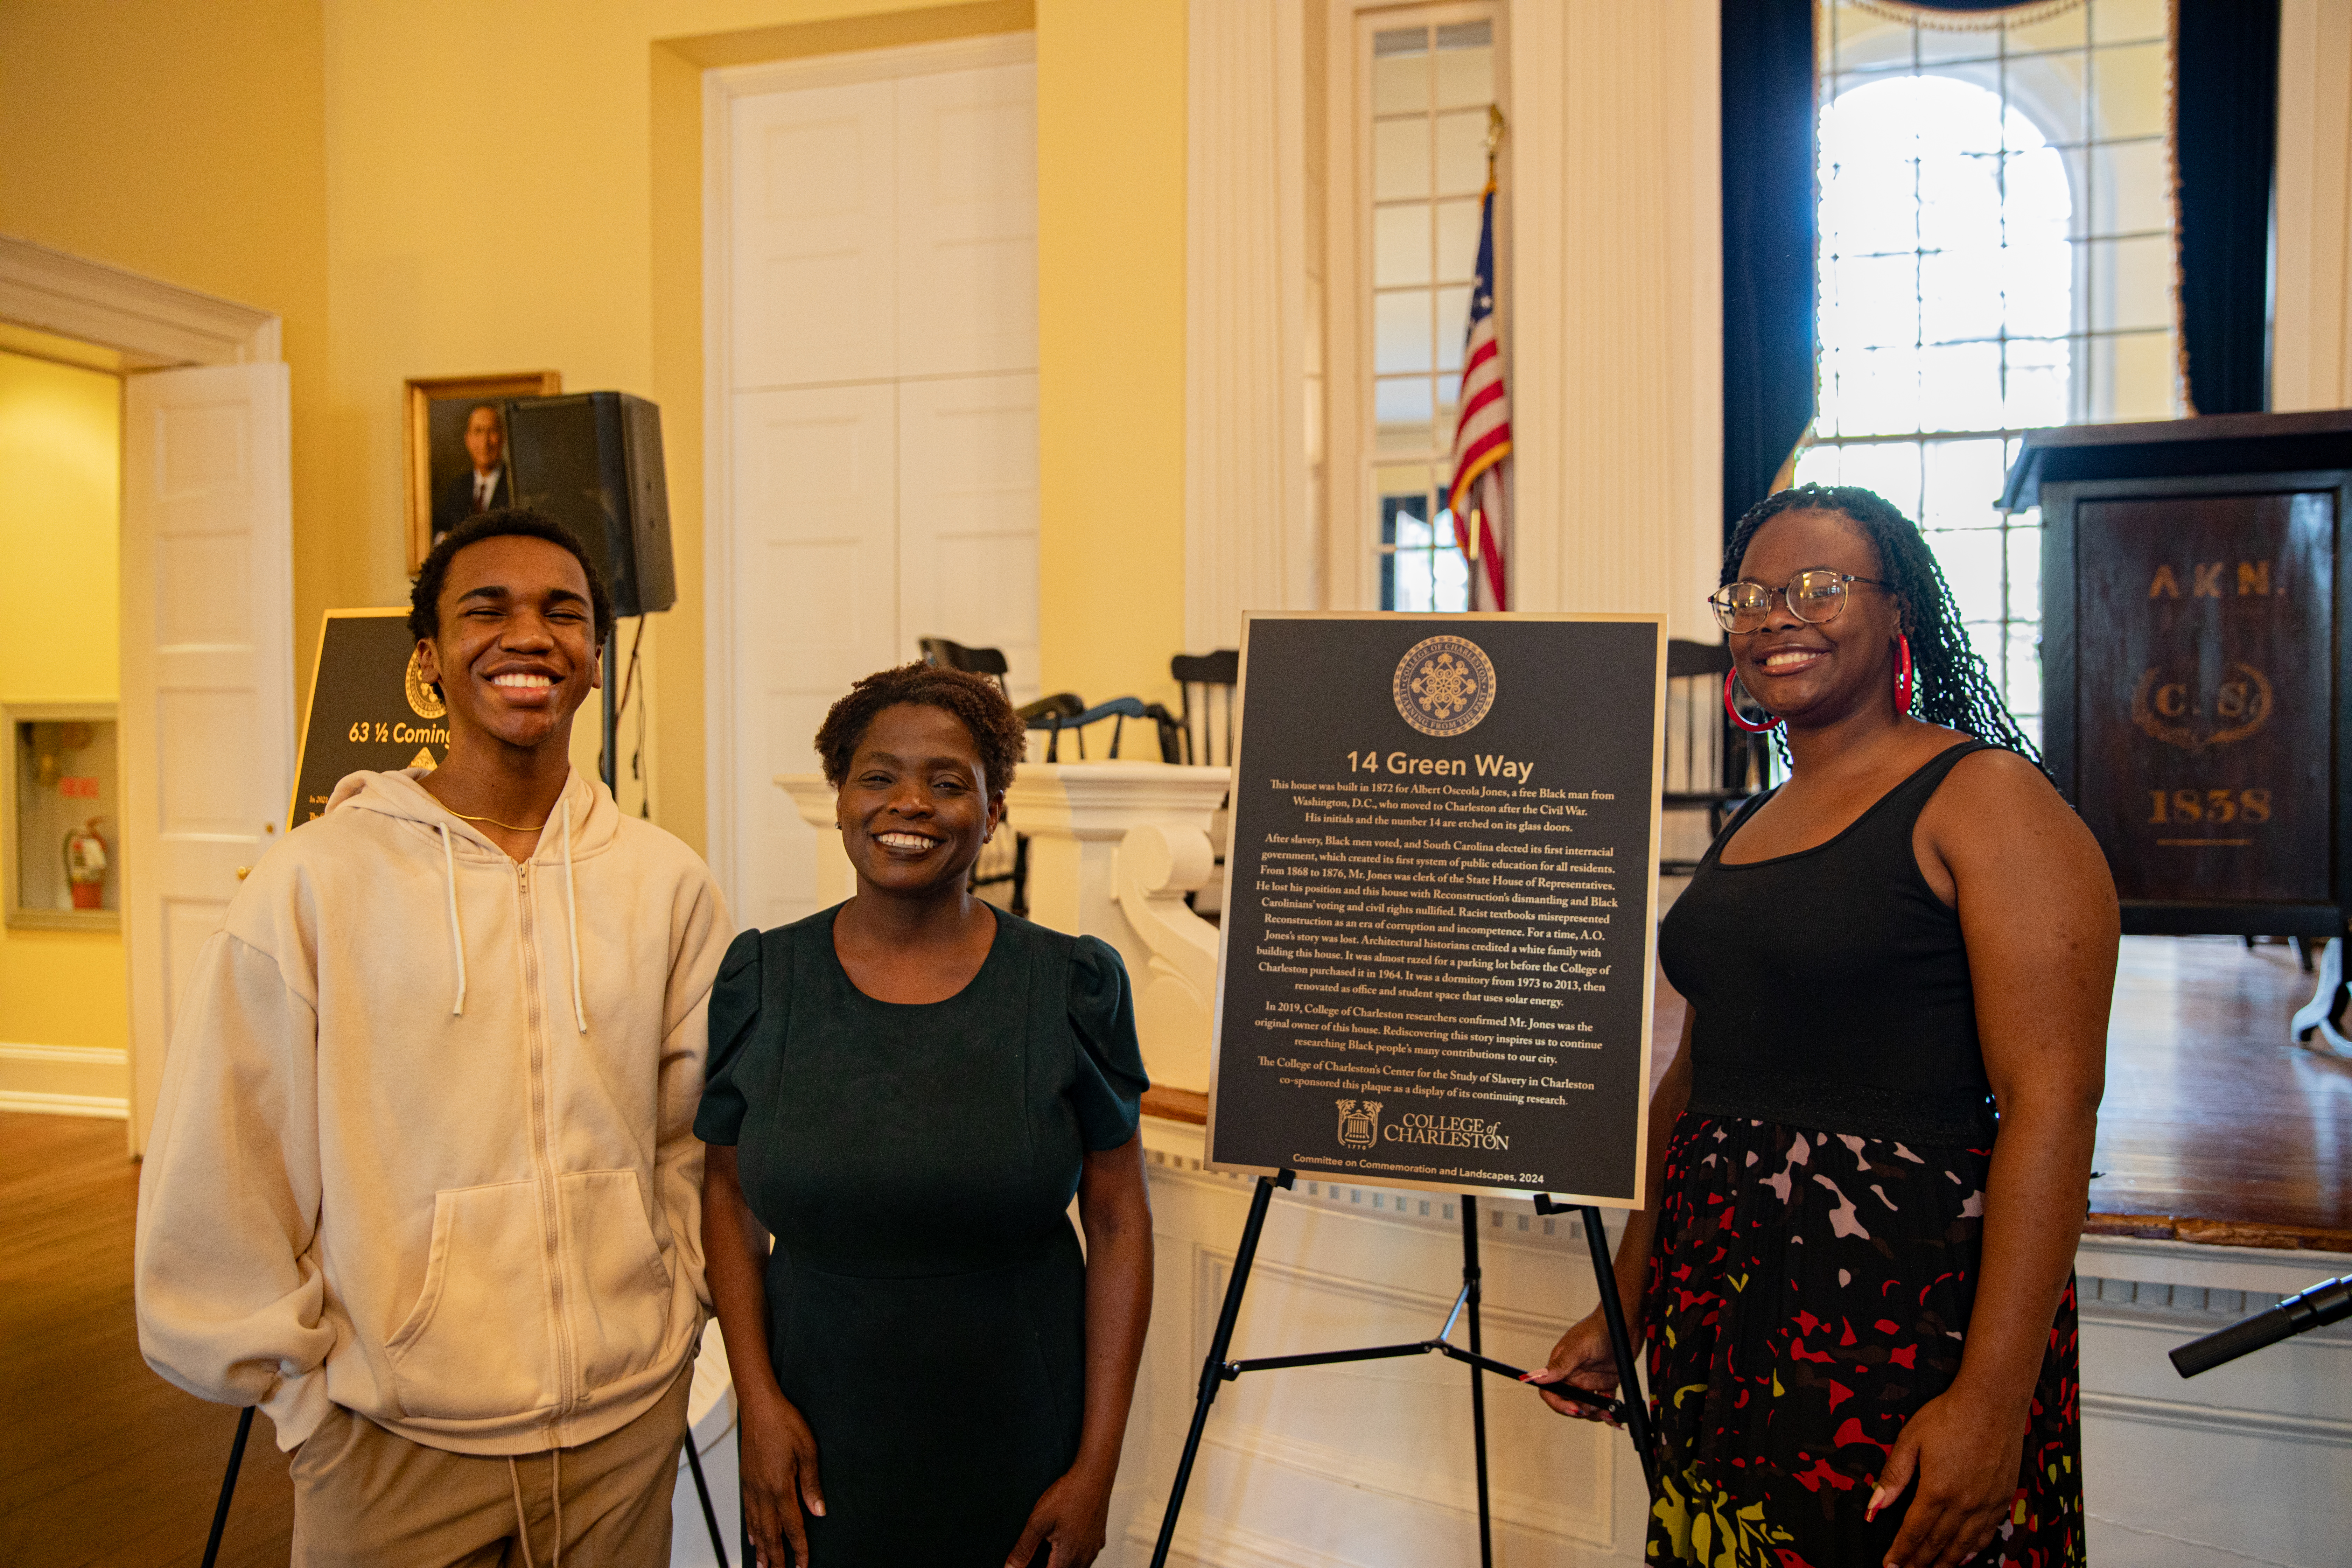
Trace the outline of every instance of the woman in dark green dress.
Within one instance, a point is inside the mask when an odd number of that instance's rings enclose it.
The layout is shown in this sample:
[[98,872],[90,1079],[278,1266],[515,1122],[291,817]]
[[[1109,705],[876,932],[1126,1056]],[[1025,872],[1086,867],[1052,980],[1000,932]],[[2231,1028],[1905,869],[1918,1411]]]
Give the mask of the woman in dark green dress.
[[[696,1130],[709,1146],[703,1232],[709,1287],[724,1330],[743,1424],[742,1490],[753,1542],[763,1565],[1083,1568],[1099,1551],[1149,1313],[1152,1245],[1137,1127],[1144,1078],[1124,965],[1104,942],[1055,932],[983,903],[967,892],[969,868],[1002,820],[1003,790],[1021,754],[1022,723],[992,681],[917,664],[868,676],[834,707],[816,738],[858,889],[845,903],[783,928],[737,938],[710,1001],[710,1072]],[[1075,1193],[1087,1242],[1083,1256],[1066,1213]]]

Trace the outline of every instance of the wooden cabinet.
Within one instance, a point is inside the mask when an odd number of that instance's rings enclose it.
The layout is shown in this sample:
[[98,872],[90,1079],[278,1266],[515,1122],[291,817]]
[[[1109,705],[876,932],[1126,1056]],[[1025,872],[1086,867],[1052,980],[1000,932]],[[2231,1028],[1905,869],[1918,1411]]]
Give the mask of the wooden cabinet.
[[2043,746],[2053,774],[2107,852],[2127,932],[2341,936],[2352,910],[2352,584],[2342,567],[2347,510],[2352,508],[2352,410],[2043,430],[2027,436],[2003,500],[2012,510],[2040,504],[2043,523]]

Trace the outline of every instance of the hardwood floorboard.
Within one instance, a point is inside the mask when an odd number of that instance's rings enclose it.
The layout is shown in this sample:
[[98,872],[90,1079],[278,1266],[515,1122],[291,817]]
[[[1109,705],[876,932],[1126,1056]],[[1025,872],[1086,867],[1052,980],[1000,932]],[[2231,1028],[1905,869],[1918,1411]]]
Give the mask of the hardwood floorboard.
[[2352,1248],[2352,1066],[2295,1047],[2287,1020],[2311,995],[2312,984],[2286,946],[2262,946],[2249,952],[2237,939],[2133,937],[2123,942],[2092,1192],[2095,1229],[2231,1244]]
[[[0,1113],[0,1563],[15,1568],[193,1568],[198,1563],[238,1413],[187,1395],[146,1368],[138,1352],[131,1270],[138,1169],[126,1156],[121,1122]],[[284,1568],[291,1542],[291,1492],[285,1462],[263,1417],[248,1447],[219,1562],[240,1568]]]

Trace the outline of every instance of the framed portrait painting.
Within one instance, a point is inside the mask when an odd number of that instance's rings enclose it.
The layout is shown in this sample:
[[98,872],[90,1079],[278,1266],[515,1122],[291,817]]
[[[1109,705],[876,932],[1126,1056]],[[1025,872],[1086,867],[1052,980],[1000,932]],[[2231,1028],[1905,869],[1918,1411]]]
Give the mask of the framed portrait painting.
[[405,497],[408,541],[407,565],[412,575],[420,568],[435,540],[473,513],[511,504],[502,401],[509,398],[558,395],[562,390],[560,372],[542,371],[500,374],[409,379],[405,384]]

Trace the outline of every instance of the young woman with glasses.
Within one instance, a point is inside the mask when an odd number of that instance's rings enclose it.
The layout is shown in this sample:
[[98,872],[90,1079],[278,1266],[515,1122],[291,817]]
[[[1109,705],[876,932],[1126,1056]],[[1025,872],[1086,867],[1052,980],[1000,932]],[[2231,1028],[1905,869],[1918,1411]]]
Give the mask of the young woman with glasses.
[[[1679,1048],[1652,1102],[1647,1209],[1630,1215],[1617,1255],[1618,1287],[1635,1334],[1645,1335],[1665,1480],[1650,1521],[1649,1562],[1751,1568],[2078,1564],[2084,1559],[2073,1260],[2084,1211],[2119,925],[2113,885],[2099,848],[2043,773],[1970,647],[1941,573],[1916,527],[1869,490],[1807,486],[1763,500],[1735,529],[1714,606],[1735,658],[1727,708],[1738,685],[1785,738],[1789,782],[1750,801],[1727,826],[1661,926],[1660,958],[1689,1007]],[[1562,1337],[1538,1381],[1614,1390],[1611,1352],[1598,1310]]]

